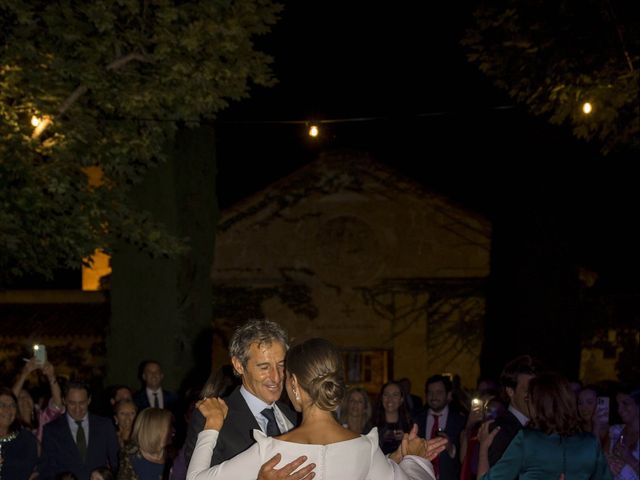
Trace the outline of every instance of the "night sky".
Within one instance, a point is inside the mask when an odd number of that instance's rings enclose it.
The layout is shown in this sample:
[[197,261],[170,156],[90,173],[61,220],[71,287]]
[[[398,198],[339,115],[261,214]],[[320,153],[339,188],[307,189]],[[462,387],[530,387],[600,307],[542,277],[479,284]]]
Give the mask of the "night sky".
[[[274,56],[273,70],[279,82],[274,88],[254,88],[250,99],[234,103],[216,121],[218,182],[217,190],[220,209],[226,208],[313,161],[321,152],[344,149],[368,153],[375,159],[493,222],[492,273],[488,312],[493,326],[490,349],[501,352],[493,366],[532,347],[554,353],[563,349],[562,338],[577,337],[581,322],[573,307],[578,293],[577,268],[585,267],[598,273],[597,289],[604,294],[640,295],[637,214],[637,176],[634,171],[636,157],[598,154],[598,146],[574,139],[568,127],[557,127],[531,115],[496,88],[467,60],[459,41],[470,21],[473,2],[397,2],[390,4],[370,2],[326,0],[322,2],[289,1],[272,33],[257,40],[258,47]],[[304,125],[288,121],[359,120],[321,124],[320,138],[311,140]],[[77,271],[57,277],[58,287],[77,288]],[[558,363],[576,361],[576,350],[558,355]],[[532,343],[514,342],[509,336],[518,333]]]
[[[222,209],[315,159],[320,151],[345,148],[360,150],[472,210],[482,213],[516,236],[540,236],[536,241],[557,245],[577,265],[584,265],[599,272],[601,283],[616,283],[615,288],[627,288],[629,281],[635,282],[637,236],[634,221],[637,198],[631,158],[598,155],[598,147],[573,138],[568,127],[557,127],[527,113],[496,88],[467,61],[459,41],[471,17],[471,2],[408,2],[393,7],[365,2],[329,2],[287,2],[280,23],[258,44],[275,57],[274,70],[280,84],[270,89],[256,89],[250,99],[234,105],[221,115],[218,130],[219,203]],[[251,121],[310,120],[368,118],[373,120],[323,125],[320,139],[309,139],[304,125]]]
[[[540,353],[572,377],[577,374],[581,318],[576,303],[579,296],[578,267],[585,267],[599,274],[595,287],[601,294],[639,294],[637,246],[640,240],[635,224],[637,193],[634,158],[612,155],[603,158],[597,145],[574,139],[568,127],[551,126],[545,119],[532,116],[493,86],[466,58],[459,40],[471,19],[472,2],[409,2],[393,5],[358,2],[329,1],[320,3],[289,2],[272,34],[259,44],[275,57],[274,69],[280,84],[273,88],[255,90],[251,99],[234,105],[220,116],[218,128],[218,191],[220,207],[225,208],[314,160],[320,152],[336,149],[353,149],[371,154],[377,160],[492,221],[494,232],[488,313],[491,323],[482,358],[483,369],[496,372],[505,360],[520,353]],[[333,120],[343,118],[373,118],[367,121],[324,124],[319,140],[309,139],[304,125],[275,122],[281,120]],[[575,338],[566,348],[562,338]]]

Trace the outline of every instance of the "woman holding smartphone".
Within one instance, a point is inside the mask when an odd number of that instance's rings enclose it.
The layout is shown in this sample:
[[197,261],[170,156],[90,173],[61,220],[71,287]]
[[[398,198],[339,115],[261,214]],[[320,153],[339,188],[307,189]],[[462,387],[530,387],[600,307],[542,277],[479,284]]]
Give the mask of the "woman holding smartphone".
[[[40,443],[42,439],[44,425],[56,419],[63,414],[65,410],[63,404],[60,386],[57,381],[53,365],[46,360],[42,365],[39,358],[35,356],[28,360],[17,379],[12,388],[14,394],[18,400],[18,418],[22,425],[27,428],[35,435]],[[47,380],[50,389],[51,395],[46,407],[42,409],[39,406],[34,400],[30,392],[24,388],[24,384],[30,375],[37,370],[41,370]]]
[[477,473],[479,452],[478,431],[483,421],[490,420],[495,420],[498,416],[503,414],[506,410],[504,403],[498,398],[490,394],[484,394],[483,396],[472,398],[470,411],[465,429],[460,433],[460,461],[462,462],[460,480],[470,480],[477,477]]

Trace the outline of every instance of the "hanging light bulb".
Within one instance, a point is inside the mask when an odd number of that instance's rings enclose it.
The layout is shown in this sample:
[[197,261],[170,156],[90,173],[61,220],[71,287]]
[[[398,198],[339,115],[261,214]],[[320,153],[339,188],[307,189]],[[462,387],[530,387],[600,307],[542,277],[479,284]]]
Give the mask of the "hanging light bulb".
[[587,102],[586,102],[582,105],[582,109],[583,113],[588,115],[589,114],[592,112],[592,107],[591,103]]
[[311,125],[308,132],[309,136],[316,138],[319,134],[319,130],[317,126],[315,125]]

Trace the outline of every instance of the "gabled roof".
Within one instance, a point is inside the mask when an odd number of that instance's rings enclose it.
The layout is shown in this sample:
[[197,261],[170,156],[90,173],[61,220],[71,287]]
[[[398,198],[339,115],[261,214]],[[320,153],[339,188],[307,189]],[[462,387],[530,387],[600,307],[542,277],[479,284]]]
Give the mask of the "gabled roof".
[[391,199],[400,195],[412,195],[430,204],[430,206],[454,221],[482,236],[490,237],[491,225],[488,219],[479,213],[470,210],[445,197],[427,189],[419,183],[382,164],[359,152],[341,151],[320,155],[318,159],[221,212],[218,232],[225,232],[238,222],[253,217],[266,221],[278,215],[282,210],[293,206],[302,200],[315,196],[327,196],[335,194],[363,194]]

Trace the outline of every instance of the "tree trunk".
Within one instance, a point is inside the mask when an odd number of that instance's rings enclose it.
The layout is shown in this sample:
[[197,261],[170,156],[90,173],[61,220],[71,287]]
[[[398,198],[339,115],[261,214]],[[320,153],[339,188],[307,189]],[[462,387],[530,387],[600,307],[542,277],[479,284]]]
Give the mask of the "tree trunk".
[[148,358],[159,361],[165,373],[164,387],[175,391],[188,376],[191,383],[201,381],[210,373],[210,331],[212,318],[212,288],[210,274],[213,259],[214,233],[218,215],[215,191],[215,143],[213,127],[202,127],[195,129],[183,128],[178,132],[168,161],[150,172],[145,180],[133,191],[133,200],[142,209],[149,211],[176,236],[188,239],[189,251],[178,259],[153,259],[129,246],[123,246],[112,257],[111,321],[107,344],[107,384],[123,383],[137,389],[137,376],[140,363]]

